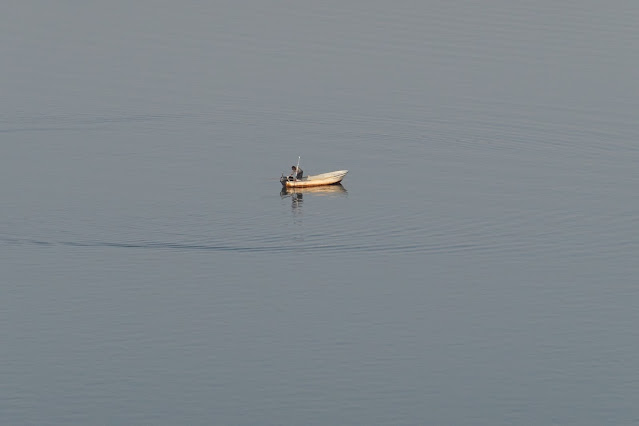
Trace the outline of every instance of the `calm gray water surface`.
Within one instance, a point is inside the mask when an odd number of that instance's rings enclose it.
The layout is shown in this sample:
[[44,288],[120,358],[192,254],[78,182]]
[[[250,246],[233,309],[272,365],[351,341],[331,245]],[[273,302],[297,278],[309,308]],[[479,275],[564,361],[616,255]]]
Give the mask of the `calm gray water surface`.
[[[250,2],[11,2],[0,15],[0,202],[0,421],[3,425],[174,424],[289,424],[590,425],[639,423],[639,197],[639,2],[553,2],[483,2]],[[300,155],[307,174],[350,169],[342,187],[320,192],[281,193],[278,178]]]

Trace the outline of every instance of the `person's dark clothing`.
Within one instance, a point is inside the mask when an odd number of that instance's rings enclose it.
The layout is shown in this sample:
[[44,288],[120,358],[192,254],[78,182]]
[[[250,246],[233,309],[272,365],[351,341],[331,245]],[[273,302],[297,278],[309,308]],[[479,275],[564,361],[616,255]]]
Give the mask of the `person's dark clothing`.
[[291,174],[288,176],[295,178],[299,180],[302,179],[303,175],[303,171],[302,169],[298,167],[296,169],[295,166],[292,170]]

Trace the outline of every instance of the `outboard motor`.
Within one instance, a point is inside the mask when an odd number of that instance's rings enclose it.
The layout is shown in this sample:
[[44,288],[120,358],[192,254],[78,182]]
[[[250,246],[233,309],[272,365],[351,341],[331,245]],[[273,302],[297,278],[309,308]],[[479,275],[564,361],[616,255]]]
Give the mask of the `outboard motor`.
[[281,184],[284,185],[285,185],[287,181],[292,181],[293,179],[292,177],[288,176],[287,176],[282,173],[282,175],[280,179]]

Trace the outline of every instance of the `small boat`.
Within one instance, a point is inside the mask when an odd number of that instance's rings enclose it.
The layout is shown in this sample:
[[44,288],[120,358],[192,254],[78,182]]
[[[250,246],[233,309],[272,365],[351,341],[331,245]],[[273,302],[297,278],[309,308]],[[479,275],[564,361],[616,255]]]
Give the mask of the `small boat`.
[[341,170],[322,174],[309,176],[299,179],[295,179],[282,175],[280,181],[284,187],[291,188],[299,188],[320,186],[329,185],[333,185],[341,182],[341,181],[348,172],[348,170]]

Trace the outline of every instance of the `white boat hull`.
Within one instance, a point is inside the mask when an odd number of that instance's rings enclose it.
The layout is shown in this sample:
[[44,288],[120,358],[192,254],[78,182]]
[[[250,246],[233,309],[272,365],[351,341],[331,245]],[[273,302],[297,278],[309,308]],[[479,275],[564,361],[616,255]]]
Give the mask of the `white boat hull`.
[[300,188],[320,186],[339,184],[348,172],[348,170],[341,170],[317,175],[308,176],[298,180],[286,180],[284,179],[281,181],[282,185],[288,188]]

